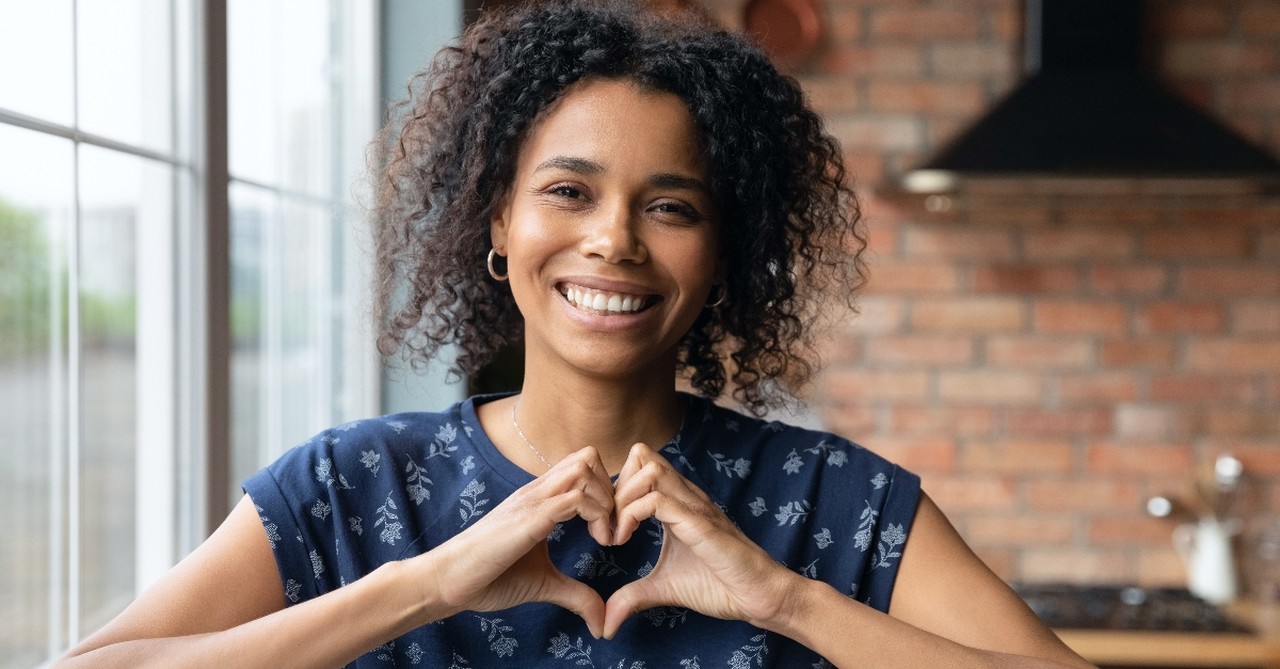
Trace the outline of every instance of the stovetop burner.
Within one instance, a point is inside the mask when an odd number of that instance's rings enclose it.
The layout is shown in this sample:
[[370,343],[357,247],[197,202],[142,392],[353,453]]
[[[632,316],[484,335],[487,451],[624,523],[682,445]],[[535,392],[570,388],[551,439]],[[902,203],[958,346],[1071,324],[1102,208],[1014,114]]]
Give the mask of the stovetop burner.
[[1251,629],[1229,618],[1219,609],[1181,588],[1145,588],[1103,585],[1049,584],[1023,584],[1014,586],[1015,590],[1047,625],[1055,628],[1160,631],[1185,631],[1231,633],[1252,633]]

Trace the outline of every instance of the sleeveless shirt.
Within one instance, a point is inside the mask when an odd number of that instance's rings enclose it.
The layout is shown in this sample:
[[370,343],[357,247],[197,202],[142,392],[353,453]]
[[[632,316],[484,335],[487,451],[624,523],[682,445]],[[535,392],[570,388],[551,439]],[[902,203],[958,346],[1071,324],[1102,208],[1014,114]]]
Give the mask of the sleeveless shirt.
[[[502,456],[480,427],[475,407],[499,395],[470,398],[440,413],[404,413],[344,424],[314,436],[247,480],[243,487],[256,505],[276,559],[289,605],[325,594],[354,581],[387,562],[423,554],[471,525],[533,477]],[[897,570],[920,494],[918,477],[842,437],[742,415],[687,394],[689,410],[680,432],[659,450],[680,473],[702,489],[753,540],[783,565],[882,612],[888,609]],[[577,615],[550,604],[532,603],[493,613],[466,611],[421,627],[371,650],[348,667],[589,667],[618,669],[792,667],[830,667],[824,659],[795,641],[741,622],[714,619],[685,608],[665,606],[641,612],[625,622],[613,640],[595,640]],[[558,569],[594,587],[604,599],[624,584],[645,576],[657,563],[664,527],[653,518],[641,524],[627,544],[602,548],[587,534],[585,522],[577,518],[556,526],[547,539],[551,559]]]

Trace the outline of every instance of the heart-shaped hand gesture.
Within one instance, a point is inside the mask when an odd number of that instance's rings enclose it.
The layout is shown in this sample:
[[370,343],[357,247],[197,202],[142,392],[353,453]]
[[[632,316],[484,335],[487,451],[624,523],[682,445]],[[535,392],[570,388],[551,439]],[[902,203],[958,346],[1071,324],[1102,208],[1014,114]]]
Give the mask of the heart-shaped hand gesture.
[[611,638],[627,617],[639,611],[661,605],[685,607],[716,618],[746,621],[763,628],[783,612],[799,575],[785,568],[747,537],[703,491],[683,476],[667,460],[642,443],[633,447],[615,485],[615,543],[625,543],[641,522],[653,516],[663,524],[663,543],[657,566],[646,576],[619,589],[607,600],[604,636]]
[[[643,444],[635,445],[615,484],[611,483],[596,450],[588,448],[576,452],[502,502],[476,524],[431,552],[439,568],[433,571],[435,585],[450,614],[463,610],[492,611],[532,601],[551,602],[582,616],[593,636],[612,637],[624,620],[635,612],[661,605],[686,607],[712,617],[745,620],[762,627],[783,612],[798,575],[777,563],[766,552],[746,537],[704,492],[677,472],[665,459]],[[546,538],[556,524],[576,516],[583,517],[593,538],[603,546],[625,543],[643,520],[653,517],[663,523],[664,539],[658,563],[650,574],[617,590],[605,604],[593,589],[557,570],[548,556]]]

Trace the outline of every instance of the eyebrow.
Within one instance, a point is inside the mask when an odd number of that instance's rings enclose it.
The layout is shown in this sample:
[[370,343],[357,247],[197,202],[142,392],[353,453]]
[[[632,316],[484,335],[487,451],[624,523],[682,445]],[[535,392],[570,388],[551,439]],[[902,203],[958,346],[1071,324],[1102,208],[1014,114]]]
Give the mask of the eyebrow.
[[[565,156],[555,156],[543,162],[536,167],[534,173],[550,169],[562,169],[579,174],[590,175],[598,175],[606,172],[605,167],[597,162],[584,158]],[[705,182],[700,179],[677,173],[659,173],[649,176],[648,180],[652,185],[665,188],[685,189],[710,193],[711,189]]]

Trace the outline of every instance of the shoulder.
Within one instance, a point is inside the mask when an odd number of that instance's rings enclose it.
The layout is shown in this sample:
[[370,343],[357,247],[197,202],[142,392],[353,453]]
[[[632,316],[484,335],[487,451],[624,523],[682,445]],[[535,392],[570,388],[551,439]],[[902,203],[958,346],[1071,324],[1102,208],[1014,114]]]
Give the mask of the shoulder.
[[800,481],[815,477],[846,481],[861,480],[859,485],[878,490],[890,485],[900,478],[918,482],[915,475],[846,437],[827,431],[794,425],[778,420],[766,420],[748,416],[703,400],[697,400],[703,403],[699,411],[702,428],[694,433],[700,448],[692,449],[709,467],[723,469],[730,457],[735,465],[740,459],[739,471],[753,470],[765,476],[758,478]]

